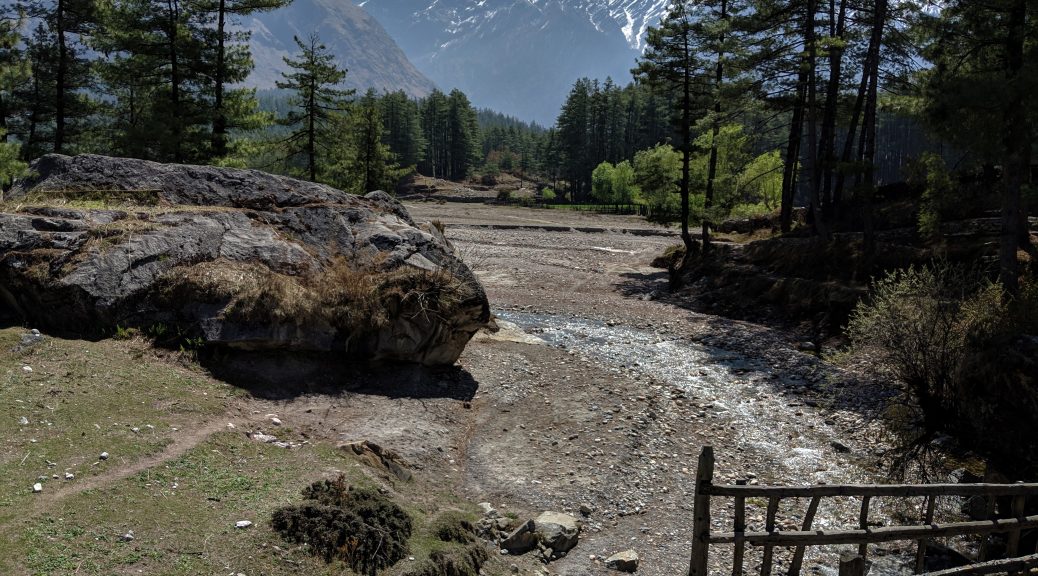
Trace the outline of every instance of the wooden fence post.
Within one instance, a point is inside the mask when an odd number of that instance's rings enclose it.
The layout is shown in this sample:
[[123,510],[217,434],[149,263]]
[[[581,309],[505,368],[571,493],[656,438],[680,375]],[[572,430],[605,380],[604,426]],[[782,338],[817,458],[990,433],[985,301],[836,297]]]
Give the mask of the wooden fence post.
[[709,540],[711,524],[709,487],[712,483],[714,464],[714,454],[712,446],[705,446],[702,450],[698,463],[695,487],[694,506],[693,537],[689,576],[708,576],[707,567]]
[[846,553],[841,555],[838,576],[865,576],[865,560],[863,556]]

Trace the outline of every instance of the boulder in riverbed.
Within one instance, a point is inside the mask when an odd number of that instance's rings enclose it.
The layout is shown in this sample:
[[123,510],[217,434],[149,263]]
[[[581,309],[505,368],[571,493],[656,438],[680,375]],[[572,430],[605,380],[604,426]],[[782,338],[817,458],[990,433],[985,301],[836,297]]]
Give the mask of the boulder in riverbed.
[[401,205],[382,191],[359,197],[326,186],[250,170],[165,164],[92,155],[74,156],[48,155],[33,163],[33,178],[15,184],[0,222],[0,316],[60,334],[95,337],[114,333],[117,327],[136,327],[160,339],[175,337],[198,344],[245,350],[278,350],[328,354],[350,360],[399,360],[430,364],[453,364],[472,335],[490,321],[489,305],[481,285],[438,229],[416,224]]

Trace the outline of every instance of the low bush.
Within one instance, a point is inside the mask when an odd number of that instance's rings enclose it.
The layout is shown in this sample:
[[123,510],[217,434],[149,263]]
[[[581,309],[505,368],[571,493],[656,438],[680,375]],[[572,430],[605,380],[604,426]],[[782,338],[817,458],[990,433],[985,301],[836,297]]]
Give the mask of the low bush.
[[377,571],[390,567],[406,556],[408,552],[407,541],[412,533],[412,518],[393,502],[372,490],[349,486],[344,477],[333,480],[326,480],[312,484],[303,491],[304,503],[280,508],[272,515],[272,528],[288,541],[308,544],[311,552],[329,562],[341,560],[359,574],[374,575]]
[[1038,472],[1038,423],[1033,416],[1038,407],[1038,338],[1038,284],[1026,280],[1019,295],[1011,297],[975,269],[943,263],[894,271],[874,284],[871,298],[858,304],[846,329],[855,347],[866,352],[890,368],[913,392],[922,411],[926,436],[941,431],[957,435],[964,445],[982,452],[1003,470],[1024,474]]

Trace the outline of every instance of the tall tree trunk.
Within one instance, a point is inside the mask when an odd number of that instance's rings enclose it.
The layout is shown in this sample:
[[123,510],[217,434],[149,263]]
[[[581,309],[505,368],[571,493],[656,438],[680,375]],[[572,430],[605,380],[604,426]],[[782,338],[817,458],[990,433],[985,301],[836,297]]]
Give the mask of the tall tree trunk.
[[1024,53],[1027,11],[1027,0],[1014,0],[1010,3],[1007,16],[1009,29],[1006,44],[1007,65],[1006,74],[1009,96],[1004,115],[1004,174],[1005,186],[1002,210],[1002,239],[1000,257],[1000,282],[1008,293],[1015,295],[1019,292],[1019,268],[1017,253],[1021,232],[1021,189],[1029,179],[1030,150],[1031,146],[1027,111],[1025,107],[1021,74],[1024,64]]
[[[863,68],[855,102],[848,128],[840,161],[845,167],[850,164],[854,150],[854,142],[857,137],[857,132],[861,118],[871,76],[871,66],[874,61],[873,54],[873,47],[876,46],[876,52],[878,57],[878,46],[873,39],[870,44],[867,56],[863,64]],[[834,202],[841,202],[846,178],[846,168],[838,172],[833,192]],[[859,158],[861,153],[859,148],[858,152]]]
[[836,0],[830,0],[829,6],[830,34],[829,61],[829,76],[823,114],[820,145],[821,165],[815,177],[822,177],[821,192],[823,211],[829,219],[833,219],[838,210],[837,200],[832,194],[835,163],[835,132],[844,49],[842,45],[846,18],[846,0],[840,0],[838,12],[836,8]]
[[886,23],[888,0],[876,0],[872,36],[874,41],[870,41],[870,50],[874,51],[869,58],[871,65],[868,70],[868,91],[865,103],[865,110],[862,129],[865,143],[862,151],[863,181],[863,191],[864,251],[867,257],[865,261],[870,262],[875,249],[875,235],[873,217],[873,200],[875,189],[875,157],[877,142],[877,128],[878,88],[880,61],[880,49],[883,31]]
[[811,207],[816,233],[825,240],[829,240],[828,229],[821,207],[818,148],[817,97],[816,77],[817,55],[817,46],[815,25],[816,5],[816,0],[808,0],[806,4],[806,12],[804,24],[804,34],[808,74],[807,85],[808,163],[810,175]]
[[[681,204],[681,234],[685,250],[685,260],[691,257],[693,244],[689,229],[690,204],[689,200],[690,190],[691,124],[691,65],[690,60],[691,54],[689,37],[687,29],[683,36],[683,75],[681,121],[682,169],[680,186]],[[703,225],[703,243],[709,242],[709,234],[708,227]]]
[[214,82],[214,112],[211,141],[211,151],[213,156],[218,158],[227,155],[227,121],[224,106],[224,87],[226,79],[225,47],[226,5],[226,0],[219,0],[217,24],[217,41],[216,68]]
[[[716,56],[714,95],[714,117],[712,123],[712,137],[705,195],[705,214],[702,222],[703,242],[703,251],[709,250],[710,236],[710,228],[709,213],[714,203],[714,191],[718,159],[718,143],[720,128],[720,115],[722,111],[721,92],[723,83],[725,51],[724,51],[725,35],[723,31],[719,36],[718,50]],[[722,0],[720,17],[723,23],[727,20],[727,0]]]
[[792,230],[792,215],[796,192],[798,168],[803,135],[804,113],[806,94],[807,72],[802,66],[798,74],[797,88],[795,97],[785,157],[781,200],[780,217],[781,229],[785,234]]
[[[308,92],[308,102],[307,107],[308,111],[307,144],[307,165],[309,178],[311,182],[316,182],[316,117],[317,113],[316,94],[316,80],[311,74],[310,84]],[[313,49],[316,50],[316,46],[312,44]]]
[[176,0],[167,0],[169,35],[169,49],[171,93],[170,91],[171,104],[170,117],[172,123],[174,146],[174,160],[178,163],[183,162],[182,143],[182,114],[180,98],[181,81],[179,65],[178,41],[179,7]]
[[55,123],[53,152],[59,154],[63,152],[66,128],[66,100],[68,56],[68,49],[65,34],[65,27],[64,0],[57,0],[55,10],[55,23],[58,46],[58,59],[56,72],[55,103]]

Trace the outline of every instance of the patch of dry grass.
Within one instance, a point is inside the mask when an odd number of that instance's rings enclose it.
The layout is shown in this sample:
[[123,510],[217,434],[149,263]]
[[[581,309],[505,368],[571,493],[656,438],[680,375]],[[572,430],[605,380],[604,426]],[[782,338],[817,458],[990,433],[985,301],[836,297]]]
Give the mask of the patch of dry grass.
[[168,276],[164,294],[171,302],[196,301],[225,304],[224,313],[226,319],[251,325],[289,324],[306,325],[326,325],[348,333],[380,328],[402,314],[410,316],[430,315],[442,321],[452,317],[464,302],[476,294],[467,280],[444,268],[433,272],[405,266],[390,271],[378,272],[357,266],[339,258],[321,270],[297,276],[277,273],[257,263],[208,262],[176,270]]

